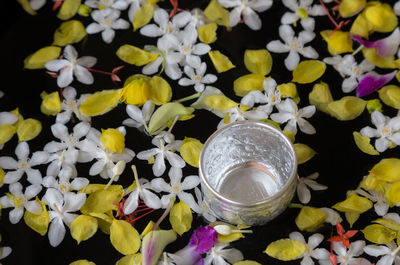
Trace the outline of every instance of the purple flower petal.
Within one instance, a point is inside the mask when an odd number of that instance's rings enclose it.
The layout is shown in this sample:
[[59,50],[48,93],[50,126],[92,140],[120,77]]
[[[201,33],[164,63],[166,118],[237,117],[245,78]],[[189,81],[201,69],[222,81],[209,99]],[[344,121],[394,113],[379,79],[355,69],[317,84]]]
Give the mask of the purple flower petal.
[[188,246],[196,246],[196,250],[195,251],[201,254],[205,253],[209,250],[216,244],[218,235],[214,228],[210,226],[206,226],[204,227],[200,227],[195,230],[192,235],[189,242]]
[[376,53],[380,56],[384,57],[393,56],[397,51],[398,47],[400,43],[400,30],[397,28],[391,35],[385,38],[375,41],[368,41],[364,40],[359,36],[355,35],[351,35],[351,38],[357,41],[365,47],[367,48],[371,48],[375,47],[376,49]]
[[394,72],[388,74],[382,75],[381,76],[377,74],[372,72],[366,75],[360,80],[356,93],[357,97],[362,97],[370,94],[380,88],[393,79],[397,72],[398,71],[394,71]]

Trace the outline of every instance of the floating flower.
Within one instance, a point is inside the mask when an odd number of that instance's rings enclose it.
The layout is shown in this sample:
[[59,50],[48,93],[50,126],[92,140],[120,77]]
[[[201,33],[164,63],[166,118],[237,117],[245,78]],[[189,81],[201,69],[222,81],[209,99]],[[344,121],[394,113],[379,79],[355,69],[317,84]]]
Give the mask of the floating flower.
[[86,0],[84,4],[92,8],[94,8],[104,10],[111,9],[109,8],[120,10],[125,10],[128,6],[128,1],[124,0]]
[[268,78],[263,81],[264,94],[260,91],[256,90],[250,92],[242,98],[241,103],[242,104],[248,107],[253,107],[255,103],[266,104],[259,106],[268,116],[272,111],[274,106],[281,102],[281,95],[280,91],[276,89],[277,84],[275,80],[271,78]]
[[229,246],[229,244],[223,244],[217,243],[207,254],[207,255],[204,259],[204,265],[209,265],[213,264],[224,265],[233,264],[240,261],[244,258],[242,252],[234,248],[227,249],[225,248]]
[[314,31],[315,24],[315,20],[310,16],[324,16],[325,14],[323,9],[321,5],[315,5],[311,6],[314,1],[309,1],[299,0],[301,1],[293,0],[285,0],[281,2],[293,12],[288,12],[284,13],[281,19],[281,24],[295,24],[300,18],[300,22],[303,28],[308,31]]
[[389,265],[396,264],[400,263],[400,258],[399,254],[400,248],[393,242],[391,242],[385,245],[368,245],[363,248],[364,252],[371,256],[377,257],[381,257],[376,264],[379,265]]
[[185,77],[180,79],[178,83],[182,86],[187,86],[194,85],[194,88],[197,92],[202,93],[205,87],[204,83],[205,84],[209,84],[214,83],[217,79],[216,75],[210,74],[205,74],[207,67],[206,63],[202,62],[199,68],[194,69],[190,66],[189,65],[185,65],[184,70],[185,74],[190,78]]
[[81,95],[79,99],[76,99],[77,92],[76,92],[75,88],[71,87],[67,87],[63,89],[63,100],[61,103],[61,111],[57,114],[56,119],[56,123],[60,123],[65,124],[69,122],[71,119],[73,113],[80,121],[90,122],[91,118],[80,112],[79,109],[80,105],[84,99],[89,95],[85,94]]
[[379,56],[386,57],[392,56],[395,55],[398,49],[400,42],[400,32],[399,28],[396,28],[392,33],[391,35],[383,39],[382,39],[375,41],[367,41],[363,40],[360,36],[355,35],[351,35],[351,39],[352,38],[356,40],[365,47],[368,48],[376,48],[376,52]]
[[155,107],[154,103],[152,101],[148,100],[149,101],[146,101],[142,107],[141,111],[137,106],[133,105],[127,105],[126,110],[126,111],[130,118],[126,119],[123,121],[123,125],[125,125],[129,127],[134,127],[138,129],[143,131],[145,128],[147,132],[148,130],[147,125],[149,122],[152,115],[154,111]]
[[311,198],[311,194],[309,188],[313,190],[324,190],[328,188],[327,186],[320,184],[315,181],[318,178],[319,174],[318,172],[312,174],[307,177],[303,177],[298,179],[297,191],[297,195],[301,203],[306,204],[310,202]]
[[350,244],[349,248],[348,249],[343,245],[339,242],[333,242],[332,245],[333,250],[337,255],[336,257],[338,264],[344,265],[359,264],[368,265],[372,265],[369,261],[364,258],[358,257],[363,254],[364,250],[363,249],[365,246],[365,242],[361,240],[359,240]]
[[330,255],[329,251],[323,248],[316,248],[323,240],[324,239],[323,235],[322,235],[318,233],[311,235],[308,240],[308,243],[306,242],[304,237],[301,233],[297,232],[293,232],[289,234],[289,238],[303,243],[306,246],[307,250],[302,254],[303,260],[302,258],[301,264],[306,265],[304,264],[310,265],[314,264],[314,262],[312,258],[316,259],[319,261],[328,261]]

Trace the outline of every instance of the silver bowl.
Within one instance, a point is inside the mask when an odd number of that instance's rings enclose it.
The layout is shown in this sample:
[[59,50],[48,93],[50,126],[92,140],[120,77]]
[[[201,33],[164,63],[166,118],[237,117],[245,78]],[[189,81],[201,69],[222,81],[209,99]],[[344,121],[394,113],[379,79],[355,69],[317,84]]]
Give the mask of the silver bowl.
[[297,157],[293,146],[289,139],[278,129],[268,123],[253,121],[242,121],[229,124],[213,133],[205,143],[200,154],[199,165],[199,172],[201,180],[201,187],[204,194],[204,199],[211,211],[217,218],[233,224],[256,225],[261,225],[273,219],[286,209],[292,198],[296,187],[297,179]]

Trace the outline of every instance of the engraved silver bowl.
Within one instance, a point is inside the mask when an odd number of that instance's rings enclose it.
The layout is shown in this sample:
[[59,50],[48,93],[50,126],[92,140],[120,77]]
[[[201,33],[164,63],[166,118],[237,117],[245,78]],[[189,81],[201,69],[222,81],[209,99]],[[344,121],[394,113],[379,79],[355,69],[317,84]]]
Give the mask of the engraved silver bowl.
[[292,198],[297,184],[297,157],[293,146],[289,139],[278,129],[268,123],[253,121],[241,121],[229,124],[213,133],[205,143],[200,154],[199,165],[199,172],[201,180],[201,187],[204,194],[204,199],[211,211],[217,218],[233,224],[256,225],[261,225],[273,219],[286,209]]

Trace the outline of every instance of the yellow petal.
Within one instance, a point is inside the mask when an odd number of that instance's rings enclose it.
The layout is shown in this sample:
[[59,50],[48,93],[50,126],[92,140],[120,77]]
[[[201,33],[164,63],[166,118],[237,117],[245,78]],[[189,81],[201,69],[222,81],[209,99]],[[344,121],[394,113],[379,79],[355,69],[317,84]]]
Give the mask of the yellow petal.
[[70,265],[96,265],[95,263],[87,260],[78,260],[76,261],[75,261],[69,264]]
[[293,144],[295,140],[295,134],[294,136],[293,132],[287,130],[283,130],[283,132],[289,139]]
[[373,26],[374,31],[381,32],[391,32],[396,28],[398,23],[396,15],[390,5],[385,3],[383,4],[379,2],[373,2],[365,8],[365,17],[369,23]]
[[205,105],[206,105],[211,108],[217,110],[227,110],[237,106],[238,104],[222,94],[218,95],[212,95],[205,98],[204,101]]
[[263,75],[257,74],[248,74],[242,76],[238,78],[234,81],[234,91],[236,95],[242,97],[244,96],[251,91],[257,90],[262,91],[264,90],[263,83],[265,78]]
[[375,165],[374,166],[370,171],[370,173],[377,177],[379,179],[388,182],[395,182],[399,180],[400,180],[400,159],[394,158],[386,158],[388,159],[383,159]]
[[88,116],[95,116],[102,115],[110,111],[118,105],[119,101],[121,92],[121,88],[117,90],[105,90],[97,92],[86,97],[81,104],[78,111]]
[[392,220],[383,218],[379,218],[377,219],[372,222],[380,224],[388,228],[397,232],[399,232],[400,230],[400,224],[399,224]]
[[218,51],[210,51],[208,54],[214,66],[218,73],[221,73],[229,70],[236,67],[236,66],[232,64],[232,63],[227,56]]
[[58,92],[55,92],[48,94],[44,91],[40,95],[42,99],[41,108],[41,112],[47,115],[55,115],[61,111],[61,101]]
[[300,212],[297,217],[296,216],[295,222],[298,228],[302,231],[312,232],[319,228],[325,221],[327,217],[327,216],[322,210],[312,207],[307,206],[303,206]]
[[247,260],[242,260],[244,261],[240,261],[233,264],[234,265],[261,265],[261,264],[255,261]]
[[168,82],[164,79],[162,77],[154,75],[150,80],[149,83],[149,90],[150,94],[149,97],[152,102],[157,105],[160,105],[165,104],[171,100],[172,96],[172,89]]
[[373,205],[371,201],[366,198],[359,196],[358,195],[354,193],[349,197],[345,200],[341,202],[335,204],[335,205],[331,207],[342,212],[353,212],[359,214],[363,213],[372,208]]
[[369,113],[372,114],[372,112],[377,111],[383,112],[382,111],[382,105],[379,99],[372,99],[367,101],[366,107]]
[[366,5],[366,0],[342,0],[339,5],[339,12],[341,16],[345,18],[353,16],[360,12],[362,10],[363,10]]
[[32,140],[33,139],[37,136],[38,136],[42,129],[42,125],[41,122],[35,119],[30,118],[24,120],[20,123],[18,124],[17,129],[17,133],[19,141],[19,142]]
[[110,239],[112,244],[117,251],[124,255],[129,255],[134,254],[138,251],[140,247],[140,243],[141,243],[139,234],[133,226],[129,223],[123,220],[118,220],[114,219],[112,223],[110,230]]
[[88,17],[92,11],[92,7],[91,9],[89,6],[82,4],[81,4],[78,10],[78,14],[81,16],[86,17]]
[[345,32],[338,30],[332,33],[332,30],[325,30],[319,33],[321,34],[321,35],[328,45],[328,50],[330,54],[335,55],[353,51],[352,45],[353,43],[352,39],[349,36],[350,32]]
[[264,76],[269,74],[271,70],[272,66],[272,58],[269,52],[265,49],[262,49],[258,50],[246,50],[244,56],[244,62],[245,66],[251,73],[263,75]]
[[148,81],[140,77],[138,77],[128,83],[125,83],[124,87],[122,89],[120,101],[132,105],[136,105],[140,106],[144,104],[150,97],[150,86]]
[[288,261],[297,259],[301,257],[307,250],[307,248],[305,244],[299,241],[294,240],[290,239],[280,239],[269,244],[265,251],[263,252],[274,258],[284,261]]
[[[4,180],[5,174],[4,170],[0,167],[0,187],[2,187],[4,183]],[[1,206],[0,208],[1,210]]]
[[219,4],[218,0],[211,0],[207,7],[205,8],[204,13],[204,14],[208,20],[217,23],[217,24],[222,26],[229,27],[229,11]]
[[142,256],[142,254],[140,253],[136,253],[138,254],[128,255],[121,258],[121,259],[117,261],[116,265],[137,265],[141,264]]
[[345,217],[350,226],[350,228],[352,227],[355,222],[359,219],[360,214],[353,212],[345,212]]
[[395,60],[394,56],[383,57],[379,56],[376,52],[376,48],[363,48],[362,51],[365,58],[366,59],[371,63],[381,68],[386,68],[391,69],[398,68],[398,66]]
[[36,201],[39,202],[42,208],[42,212],[38,215],[32,213],[28,211],[25,211],[24,216],[24,220],[27,226],[29,227],[36,232],[43,236],[47,233],[49,222],[49,217],[47,209],[45,203],[36,198]]
[[296,82],[302,84],[312,83],[323,75],[326,69],[326,64],[323,62],[316,60],[305,60],[307,61],[302,61],[293,71],[293,77],[292,82]]
[[379,155],[379,153],[370,143],[370,138],[366,136],[362,136],[360,133],[355,131],[354,133],[353,131],[353,137],[355,142],[357,146],[361,151],[370,155]]
[[134,14],[133,19],[133,25],[134,31],[135,31],[140,28],[149,23],[153,16],[154,8],[153,4],[147,3],[143,5],[138,9],[136,11]]
[[194,138],[185,137],[183,141],[179,151],[183,159],[189,164],[194,167],[199,167],[199,158],[200,152],[203,146],[203,144],[198,140]]
[[89,195],[81,209],[82,214],[90,215],[93,213],[105,213],[111,210],[115,210],[118,208],[114,204],[120,202],[123,196],[124,192],[122,186],[118,185],[114,185],[110,186],[107,190],[104,190],[105,185],[103,185],[103,188],[93,192]]
[[296,104],[297,104],[300,102],[300,98],[297,91],[296,85],[293,83],[284,83],[279,85],[275,88],[280,91],[281,94],[281,98],[285,98],[289,97],[293,99]]
[[396,231],[394,231],[382,225],[378,224],[371,224],[373,225],[369,225],[362,230],[361,231],[364,235],[367,240],[374,243],[379,244],[386,244],[390,242],[394,239],[395,239],[397,234]]
[[29,69],[41,69],[45,67],[45,63],[52,60],[56,59],[60,56],[61,48],[59,47],[51,46],[47,46],[43,48],[42,48],[26,57],[24,60],[24,68]]
[[384,191],[387,182],[383,180],[380,179],[373,174],[369,174],[361,181],[360,186],[362,188],[368,190],[379,190]]
[[142,66],[147,64],[155,60],[159,55],[148,52],[137,47],[130,45],[127,44],[123,45],[118,49],[116,53],[119,58],[124,62],[138,66]]
[[333,98],[330,90],[328,84],[324,83],[325,82],[321,82],[319,83],[314,85],[312,90],[309,95],[309,101],[311,105],[315,105],[317,109],[326,113],[328,113],[328,107],[327,107],[330,102],[333,102]]
[[64,0],[62,5],[61,6],[59,11],[57,17],[62,20],[67,20],[71,18],[77,13],[79,8],[81,4],[81,0]]
[[190,230],[193,219],[193,218],[190,207],[185,203],[181,201],[180,202],[174,205],[170,211],[169,220],[173,229],[177,234],[181,235],[186,232]]
[[110,128],[111,129],[102,130],[102,132],[100,138],[101,143],[108,151],[117,153],[121,154],[123,151],[125,147],[125,137],[122,133],[122,132],[116,129]]
[[96,232],[98,228],[98,223],[96,218],[86,215],[80,215],[76,218],[75,218],[71,225],[70,230],[72,238],[76,240],[78,244],[83,241],[87,240],[93,236]]
[[209,44],[215,42],[217,39],[217,35],[216,33],[218,26],[215,22],[211,22],[211,23],[201,26],[197,28],[198,36],[200,41],[206,44]]
[[391,207],[395,206],[398,203],[400,203],[400,182],[396,182],[390,185],[390,186],[385,193],[386,200]]
[[15,126],[11,124],[2,124],[4,125],[0,125],[0,145],[5,143],[9,141],[13,136],[16,132],[17,131],[16,126]]
[[308,146],[304,144],[299,143],[295,143],[294,146],[296,152],[298,163],[298,164],[302,164],[306,162],[312,158],[316,153],[313,149]]
[[152,231],[155,224],[151,219],[149,222],[143,230],[141,234],[141,236],[142,238],[151,231]]
[[352,120],[358,117],[364,111],[366,103],[364,100],[357,97],[351,96],[346,96],[338,100],[328,103],[327,108],[328,114],[329,114],[339,120],[345,121],[350,120]]
[[[232,232],[227,235],[218,234],[218,242],[221,243],[230,243],[246,237],[240,232]],[[231,230],[235,230],[237,231],[241,229],[241,227],[232,225],[221,221],[217,221],[210,224],[210,225],[214,227],[218,225],[224,225],[228,226]]]
[[76,20],[71,20],[63,23],[55,30],[53,38],[54,38],[53,45],[60,46],[65,46],[69,44],[72,44],[80,42],[87,34],[84,26],[80,21]]
[[31,15],[36,15],[37,13],[36,11],[31,8],[29,0],[17,0],[17,1],[22,7],[25,11]]
[[400,110],[400,87],[399,87],[395,85],[387,85],[389,86],[385,86],[378,90],[379,96],[379,97],[385,104],[389,106],[397,109]]

